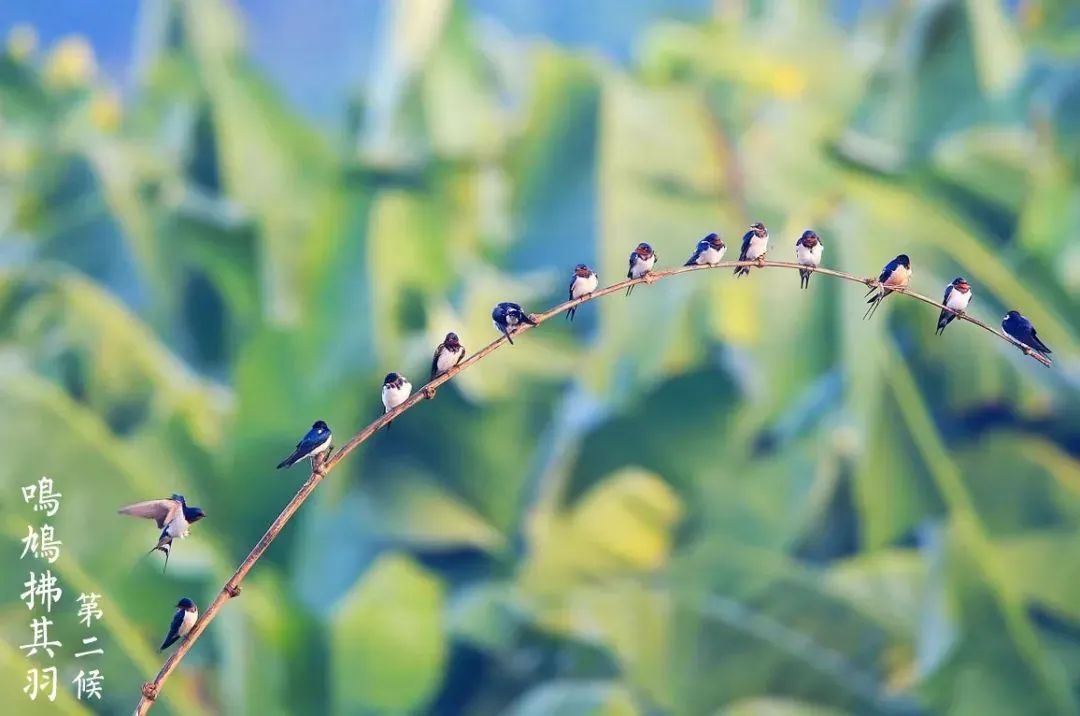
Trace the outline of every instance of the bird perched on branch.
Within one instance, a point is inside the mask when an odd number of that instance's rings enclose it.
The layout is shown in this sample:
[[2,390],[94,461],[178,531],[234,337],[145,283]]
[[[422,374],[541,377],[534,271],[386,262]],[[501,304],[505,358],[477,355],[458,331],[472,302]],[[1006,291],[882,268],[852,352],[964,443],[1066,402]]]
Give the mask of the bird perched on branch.
[[1038,336],[1035,328],[1029,319],[1023,316],[1018,311],[1012,310],[1007,313],[1002,322],[1002,328],[1004,332],[1013,338],[1049,360],[1049,355],[1053,352]]
[[332,434],[327,424],[321,420],[317,420],[297,445],[294,452],[277,465],[277,469],[288,468],[300,461],[310,458],[314,469],[316,457],[324,457],[331,448]]
[[[578,264],[575,268],[570,281],[569,290],[569,300],[573,300],[591,294],[598,286],[598,278],[597,274],[585,264]],[[567,312],[567,320],[573,321],[577,309],[576,305]]]
[[817,234],[811,230],[806,230],[796,242],[795,249],[797,263],[812,268],[800,269],[801,288],[806,289],[813,269],[819,266],[822,258],[823,250],[823,244]]
[[[650,245],[644,242],[639,244],[630,255],[629,260],[629,267],[627,275],[627,279],[634,279],[645,278],[646,282],[650,282],[651,278],[647,276],[652,270],[658,257]],[[629,296],[635,285],[630,285],[627,289],[626,295]]]
[[[756,222],[750,225],[748,232],[744,234],[738,261],[763,261],[767,252],[769,236],[768,231],[761,222]],[[739,277],[749,274],[751,268],[744,266],[734,268],[734,276]]]
[[494,307],[492,317],[496,330],[505,335],[512,346],[513,344],[511,335],[520,324],[537,325],[536,321],[532,319],[530,315],[525,313],[520,305],[512,302],[501,302]]
[[199,613],[196,604],[190,599],[185,597],[180,599],[176,606],[176,611],[171,622],[169,630],[160,648],[163,651],[181,638],[186,637],[191,630],[198,618]]
[[432,359],[430,379],[433,379],[457,365],[465,358],[465,349],[460,343],[456,333],[450,332],[436,348]]
[[710,233],[697,243],[695,250],[688,260],[685,262],[684,266],[701,265],[706,265],[715,266],[721,262],[726,251],[726,246],[717,233]]
[[154,520],[161,532],[157,544],[146,554],[151,554],[155,551],[161,551],[165,554],[164,572],[167,567],[173,540],[186,538],[190,533],[190,526],[204,517],[205,513],[200,508],[187,506],[184,496],[174,493],[170,498],[139,502],[120,508],[117,513]]
[[866,296],[871,296],[867,302],[870,306],[864,315],[864,320],[873,316],[881,302],[896,288],[904,288],[908,285],[911,274],[910,260],[907,255],[901,254],[888,263],[879,275],[877,285],[872,287]]
[[[408,380],[402,375],[391,371],[384,379],[381,396],[384,407],[384,414],[389,412],[403,403],[407,400],[411,393],[412,387]],[[392,422],[392,420],[387,423],[386,427],[389,428]]]
[[972,297],[971,289],[967,281],[962,277],[958,277],[946,286],[942,303],[952,311],[941,309],[937,323],[936,335],[941,335],[948,324],[956,318],[957,313],[964,313]]

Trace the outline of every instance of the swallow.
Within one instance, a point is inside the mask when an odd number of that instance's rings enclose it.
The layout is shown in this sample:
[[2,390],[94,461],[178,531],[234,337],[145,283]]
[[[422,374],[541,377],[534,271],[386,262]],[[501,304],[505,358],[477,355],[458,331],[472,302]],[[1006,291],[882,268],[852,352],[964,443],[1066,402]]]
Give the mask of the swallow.
[[[384,407],[384,414],[389,412],[403,403],[407,400],[411,393],[412,387],[408,380],[402,375],[391,371],[384,379],[381,396]],[[392,422],[392,420],[387,423],[386,427],[389,428]]]
[[192,600],[186,597],[180,599],[176,606],[176,611],[171,622],[168,633],[159,649],[163,651],[174,643],[188,634],[197,620],[199,615],[198,608]]
[[199,507],[188,507],[183,495],[173,494],[170,498],[146,501],[132,504],[119,509],[117,513],[154,520],[161,531],[157,545],[146,554],[151,554],[155,551],[162,551],[165,556],[164,572],[167,566],[173,540],[185,538],[190,534],[190,526],[204,517],[205,513]]
[[952,311],[942,309],[938,318],[936,334],[941,335],[948,324],[956,318],[957,313],[964,313],[971,299],[972,295],[968,282],[962,277],[958,277],[946,286],[942,303]]
[[820,265],[823,251],[823,244],[817,234],[811,230],[806,230],[796,242],[795,249],[797,263],[813,268],[800,269],[801,288],[806,289],[813,269]]
[[[578,264],[574,269],[569,286],[569,300],[573,300],[591,294],[598,286],[598,278],[597,274],[585,264]],[[572,322],[578,306],[569,309],[567,313],[567,319]]]
[[430,379],[433,379],[457,365],[464,359],[466,354],[465,349],[460,343],[456,333],[450,332],[436,348],[432,359]]
[[316,456],[325,455],[331,448],[332,434],[327,424],[321,420],[317,420],[297,445],[294,452],[277,465],[277,469],[290,467],[298,462],[308,458],[312,460],[313,468]]
[[1038,336],[1035,328],[1029,320],[1017,311],[1012,310],[1007,313],[1002,322],[1002,327],[1005,333],[1049,360],[1049,356],[1052,352],[1050,348],[1044,344]]
[[519,324],[538,325],[529,315],[525,313],[520,305],[512,302],[501,302],[493,309],[492,318],[496,330],[505,335],[512,346],[513,344],[511,335]]
[[866,296],[870,297],[867,302],[870,306],[864,315],[864,320],[872,317],[883,299],[893,292],[893,288],[903,288],[907,286],[911,275],[911,269],[909,257],[902,253],[887,264],[878,277],[878,286],[871,287]]
[[[639,244],[630,255],[629,260],[629,267],[627,275],[627,279],[636,279],[644,277],[652,271],[658,256],[649,244],[644,242]],[[627,289],[626,295],[629,296],[635,285],[630,285]]]
[[[744,234],[738,261],[752,261],[763,260],[767,252],[769,234],[765,226],[758,221],[749,226],[749,231]],[[734,274],[737,278],[750,273],[749,267],[740,266],[735,268]]]
[[726,245],[716,233],[711,233],[697,243],[695,250],[688,260],[685,262],[684,266],[703,265],[715,266],[720,263],[726,251]]

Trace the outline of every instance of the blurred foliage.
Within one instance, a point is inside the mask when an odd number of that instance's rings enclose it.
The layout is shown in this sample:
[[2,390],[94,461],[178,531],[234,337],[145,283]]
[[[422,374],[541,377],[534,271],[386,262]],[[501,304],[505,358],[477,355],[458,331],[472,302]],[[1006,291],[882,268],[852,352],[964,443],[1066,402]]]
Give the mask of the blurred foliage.
[[[1071,0],[931,0],[891,4],[840,25],[825,1],[718,3],[714,22],[652,26],[628,69],[583,53],[483,32],[462,2],[400,2],[385,16],[376,78],[352,99],[341,133],[317,131],[288,106],[246,55],[242,20],[221,0],[157,0],[146,5],[137,87],[122,102],[78,37],[39,50],[28,27],[13,29],[0,62],[0,473],[0,568],[14,576],[29,511],[16,490],[44,473],[65,493],[55,525],[65,550],[55,569],[66,591],[54,628],[66,646],[81,637],[73,599],[82,590],[104,594],[105,713],[127,712],[160,662],[156,649],[179,595],[206,604],[298,485],[302,472],[271,469],[315,418],[327,419],[342,441],[378,414],[380,377],[393,368],[422,383],[433,346],[451,329],[474,351],[493,338],[488,310],[499,299],[537,308],[561,300],[570,266],[586,260],[607,283],[620,277],[635,242],[652,242],[666,267],[680,262],[703,233],[721,229],[731,246],[751,219],[769,224],[778,256],[809,225],[825,237],[827,265],[869,276],[901,249],[913,257],[916,289],[932,295],[959,273],[976,287],[972,311],[990,322],[1014,306],[1032,319],[1059,359],[1050,371],[965,324],[933,336],[934,314],[902,299],[868,323],[853,287],[820,277],[803,293],[794,275],[762,272],[742,281],[698,273],[584,307],[572,327],[550,324],[468,372],[355,452],[305,506],[166,686],[160,713],[299,714],[429,713],[817,715],[821,714],[1076,714],[1080,700],[1080,240],[1080,19]],[[112,514],[119,504],[181,492],[209,514],[176,549],[167,575],[142,555],[154,530]],[[29,619],[13,585],[7,582],[0,613],[0,678],[12,694],[23,683]],[[78,669],[65,646],[62,674]]]

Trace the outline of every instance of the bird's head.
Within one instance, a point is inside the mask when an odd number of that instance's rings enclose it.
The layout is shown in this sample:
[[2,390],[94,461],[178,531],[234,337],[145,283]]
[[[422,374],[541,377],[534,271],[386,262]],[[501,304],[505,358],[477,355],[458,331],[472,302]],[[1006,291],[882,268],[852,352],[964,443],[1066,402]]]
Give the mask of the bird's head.
[[910,270],[910,260],[908,256],[904,254],[900,254],[894,259],[896,263]]
[[444,341],[444,345],[449,348],[454,349],[460,346],[459,339],[458,335],[453,332],[449,332],[445,337]]
[[179,600],[176,606],[178,609],[182,609],[186,611],[191,612],[196,610],[196,605],[190,598],[184,597]]
[[819,243],[819,236],[812,230],[805,230],[799,239],[805,247],[812,248]]
[[1015,320],[1020,319],[1021,315],[1017,310],[1011,310],[1007,312],[1003,320]]
[[586,264],[580,263],[575,266],[574,273],[576,277],[587,278],[592,275],[592,271]]
[[193,523],[198,521],[205,517],[205,513],[201,508],[195,507],[185,507],[185,518],[188,523]]
[[767,230],[763,223],[759,222],[755,222],[750,225],[750,229],[756,236],[761,237],[767,235]]
[[957,277],[953,280],[951,285],[963,293],[967,293],[970,289],[968,282],[962,277]]
[[714,232],[706,236],[705,239],[713,249],[719,250],[726,247],[724,243],[718,234]]
[[395,372],[387,373],[383,383],[384,387],[398,387],[400,384],[401,376]]
[[329,432],[329,428],[326,422],[322,420],[316,420],[312,426],[312,430],[319,432]]
[[635,252],[638,256],[646,259],[653,255],[653,249],[650,244],[643,242],[636,247]]

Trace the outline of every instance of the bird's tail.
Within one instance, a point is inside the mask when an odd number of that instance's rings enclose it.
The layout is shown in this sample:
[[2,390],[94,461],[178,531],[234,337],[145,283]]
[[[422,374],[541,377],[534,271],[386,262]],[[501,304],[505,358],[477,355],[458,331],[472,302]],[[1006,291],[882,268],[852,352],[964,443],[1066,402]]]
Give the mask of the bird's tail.
[[692,257],[686,261],[683,265],[686,266],[692,266],[696,265],[696,263],[693,257]]
[[577,306],[570,308],[567,312],[566,317],[568,321],[573,322]]
[[502,330],[503,334],[511,345],[514,345],[511,335],[511,329],[507,328]]
[[870,319],[874,314],[887,293],[879,293],[874,296],[868,301],[869,307],[864,314],[864,320]]
[[945,328],[953,319],[955,316],[951,313],[943,309],[940,313],[937,325],[936,335],[942,335]]
[[165,560],[162,573],[166,572],[171,550],[171,538],[163,535],[156,546],[147,552],[146,556],[152,555],[155,551],[159,551],[163,552],[165,556]]
[[300,454],[299,450],[297,450],[278,464],[276,469],[288,468],[295,464],[299,458]]
[[808,288],[809,279],[812,272],[807,269],[800,269],[801,288],[805,289]]
[[535,326],[539,324],[531,318],[528,314],[523,313],[521,317],[521,321],[529,325]]
[[180,639],[179,634],[173,633],[169,633],[159,649],[163,651]]
[[627,287],[627,290],[625,296],[629,296],[631,293],[633,289],[636,284],[632,284]]
[[[748,275],[750,271],[749,267],[743,266],[737,266],[734,270],[734,275],[737,277],[741,277],[745,275]],[[744,258],[739,260],[745,260]]]

